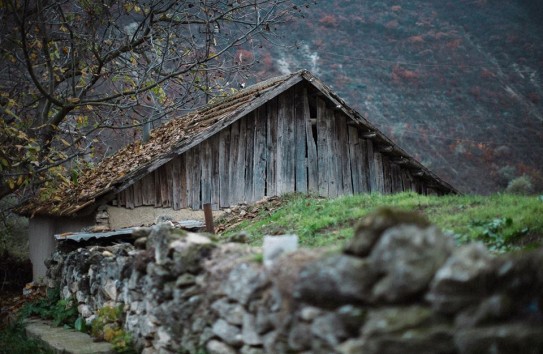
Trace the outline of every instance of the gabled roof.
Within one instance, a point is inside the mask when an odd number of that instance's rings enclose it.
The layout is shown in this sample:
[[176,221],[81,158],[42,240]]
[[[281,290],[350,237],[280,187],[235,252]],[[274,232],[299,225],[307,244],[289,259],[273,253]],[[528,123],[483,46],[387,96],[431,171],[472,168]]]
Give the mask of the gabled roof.
[[435,180],[446,192],[457,192],[454,188],[440,179],[403,151],[358,113],[349,107],[323,83],[307,71],[303,70],[292,74],[276,77],[249,87],[194,112],[173,119],[152,131],[150,138],[147,142],[138,141],[128,145],[98,164],[95,168],[84,171],[79,177],[77,184],[65,183],[46,201],[31,200],[18,210],[19,213],[29,215],[72,215],[92,205],[100,199],[115,195],[128,187],[141,178],[249,113],[298,83],[305,80],[316,88],[336,107],[360,125],[380,143],[387,146],[403,163],[419,169],[421,173]]

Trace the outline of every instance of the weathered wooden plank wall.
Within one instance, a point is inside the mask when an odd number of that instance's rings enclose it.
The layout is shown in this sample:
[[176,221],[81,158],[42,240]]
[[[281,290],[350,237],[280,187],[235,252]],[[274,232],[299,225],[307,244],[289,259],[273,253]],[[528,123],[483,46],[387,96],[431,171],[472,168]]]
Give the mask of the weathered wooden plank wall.
[[391,149],[376,143],[364,127],[350,119],[344,112],[328,106],[324,97],[311,93],[306,85],[297,85],[283,93],[161,167],[118,194],[116,204],[129,208],[147,205],[177,209],[186,208],[200,209],[204,203],[211,203],[214,210],[243,202],[253,202],[269,196],[292,192],[312,193],[327,197],[363,193],[392,193],[407,190],[422,193],[439,193],[436,189],[428,188],[424,180],[412,173],[408,166],[397,164]]

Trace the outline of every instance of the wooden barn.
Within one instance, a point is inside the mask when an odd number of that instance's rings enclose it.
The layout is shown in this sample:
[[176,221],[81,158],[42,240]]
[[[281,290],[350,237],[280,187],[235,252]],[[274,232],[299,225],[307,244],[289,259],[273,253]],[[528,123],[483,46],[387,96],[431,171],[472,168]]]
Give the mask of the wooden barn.
[[90,226],[105,218],[108,226],[117,226],[114,210],[122,209],[135,224],[139,223],[141,211],[199,209],[206,203],[210,203],[215,210],[244,202],[252,203],[265,197],[291,192],[308,193],[328,197],[358,193],[393,193],[408,190],[423,194],[441,194],[456,193],[454,188],[442,180],[406,153],[332,92],[328,87],[306,70],[271,79],[245,89],[190,114],[174,119],[154,130],[147,142],[136,142],[122,149],[82,175],[76,184],[67,184],[46,202],[30,202],[21,209],[21,213],[33,216],[30,222],[31,258],[35,267],[35,279],[44,273],[41,264],[54,247],[53,234],[69,231],[78,231],[84,226]]

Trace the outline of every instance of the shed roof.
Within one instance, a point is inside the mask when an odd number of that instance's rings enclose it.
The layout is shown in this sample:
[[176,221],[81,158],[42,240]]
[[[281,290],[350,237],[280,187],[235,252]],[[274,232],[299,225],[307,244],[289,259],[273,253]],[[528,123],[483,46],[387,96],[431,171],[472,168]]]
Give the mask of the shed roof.
[[439,178],[397,146],[357,112],[349,107],[323,83],[305,69],[292,74],[276,77],[246,88],[194,112],[173,119],[153,130],[147,142],[137,141],[126,146],[113,155],[104,159],[95,168],[86,170],[79,176],[77,184],[65,182],[45,201],[40,201],[37,197],[21,207],[17,212],[28,215],[73,215],[101,201],[113,196],[125,189],[144,176],[160,167],[176,156],[186,151],[298,83],[305,80],[322,93],[330,102],[371,133],[382,143],[394,149],[395,154],[405,162],[421,170],[423,174],[435,180],[440,187],[448,192],[457,192],[454,188]]

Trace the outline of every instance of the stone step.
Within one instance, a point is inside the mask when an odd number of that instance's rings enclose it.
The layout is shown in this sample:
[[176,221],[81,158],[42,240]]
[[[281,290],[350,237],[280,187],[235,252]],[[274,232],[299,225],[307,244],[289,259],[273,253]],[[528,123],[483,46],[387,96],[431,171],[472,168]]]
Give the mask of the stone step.
[[59,354],[106,354],[115,353],[112,344],[105,342],[94,342],[91,336],[71,329],[66,329],[62,327],[53,327],[50,321],[39,319],[28,319],[25,323],[26,335],[30,338],[40,341],[50,350],[54,353]]

